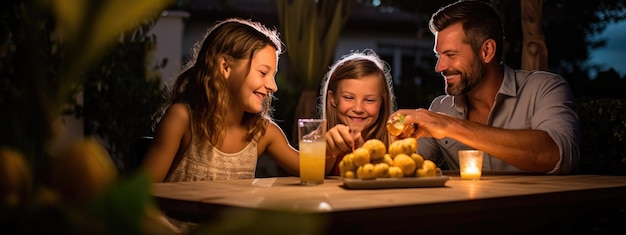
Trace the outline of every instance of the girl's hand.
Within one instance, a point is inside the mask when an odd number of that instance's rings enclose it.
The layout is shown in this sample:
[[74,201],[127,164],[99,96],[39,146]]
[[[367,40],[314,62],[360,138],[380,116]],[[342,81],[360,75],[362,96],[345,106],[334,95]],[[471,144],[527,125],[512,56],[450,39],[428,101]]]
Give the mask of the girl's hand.
[[342,153],[348,153],[354,151],[352,150],[363,145],[364,141],[360,132],[360,130],[352,130],[347,126],[342,124],[338,124],[327,131],[326,135],[327,151],[335,156]]

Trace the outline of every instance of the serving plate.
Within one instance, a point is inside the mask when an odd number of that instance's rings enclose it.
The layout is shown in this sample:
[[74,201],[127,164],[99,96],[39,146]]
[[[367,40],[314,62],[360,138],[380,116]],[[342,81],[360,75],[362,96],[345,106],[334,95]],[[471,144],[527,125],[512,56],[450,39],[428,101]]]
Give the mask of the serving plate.
[[437,176],[435,177],[420,177],[392,178],[362,179],[354,179],[342,178],[343,183],[346,188],[355,189],[369,189],[392,188],[407,188],[430,187],[444,187],[446,182],[450,179],[450,176]]

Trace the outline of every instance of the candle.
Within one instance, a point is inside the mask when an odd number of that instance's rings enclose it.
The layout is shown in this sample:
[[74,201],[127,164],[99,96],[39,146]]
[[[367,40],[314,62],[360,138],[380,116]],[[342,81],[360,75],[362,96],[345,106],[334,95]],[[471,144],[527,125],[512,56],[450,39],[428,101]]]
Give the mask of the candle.
[[461,179],[468,180],[476,180],[480,179],[481,175],[482,162],[483,152],[476,150],[459,150],[459,155],[460,171]]
[[464,179],[469,179],[471,180],[476,179],[480,179],[481,174],[481,170],[474,166],[470,166],[461,171],[461,178]]

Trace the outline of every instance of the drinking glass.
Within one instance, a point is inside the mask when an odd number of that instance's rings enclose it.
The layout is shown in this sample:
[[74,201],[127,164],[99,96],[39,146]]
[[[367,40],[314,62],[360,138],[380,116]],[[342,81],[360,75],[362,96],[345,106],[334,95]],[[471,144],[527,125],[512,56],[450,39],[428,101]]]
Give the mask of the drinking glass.
[[326,128],[326,120],[322,119],[298,119],[299,152],[299,157],[300,177],[302,185],[316,185],[323,184],[325,175],[326,142],[325,138]]

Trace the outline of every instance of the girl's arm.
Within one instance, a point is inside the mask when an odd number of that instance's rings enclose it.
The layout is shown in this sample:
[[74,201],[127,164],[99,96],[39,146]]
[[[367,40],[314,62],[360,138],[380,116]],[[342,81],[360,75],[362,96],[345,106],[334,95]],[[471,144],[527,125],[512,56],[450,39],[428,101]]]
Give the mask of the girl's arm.
[[[299,154],[297,150],[291,146],[286,137],[282,129],[275,123],[270,121],[267,129],[265,134],[262,138],[262,142],[265,142],[265,151],[270,154],[275,161],[284,169],[290,173],[297,176],[299,175]],[[263,153],[260,151],[259,156]]]
[[[274,122],[270,122],[270,123],[263,139],[267,142],[267,146],[265,150],[269,153],[278,164],[292,174],[299,175],[299,152],[291,146],[286,137],[282,129]],[[336,158],[333,156],[329,156],[327,155],[325,163],[326,163],[325,170],[327,176],[332,169],[335,163]]]
[[146,170],[151,178],[152,182],[163,182],[170,168],[173,161],[177,155],[185,150],[190,141],[190,115],[186,105],[181,103],[177,103],[170,106],[161,120],[157,127],[153,141],[147,151],[141,164],[141,168]]

